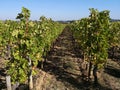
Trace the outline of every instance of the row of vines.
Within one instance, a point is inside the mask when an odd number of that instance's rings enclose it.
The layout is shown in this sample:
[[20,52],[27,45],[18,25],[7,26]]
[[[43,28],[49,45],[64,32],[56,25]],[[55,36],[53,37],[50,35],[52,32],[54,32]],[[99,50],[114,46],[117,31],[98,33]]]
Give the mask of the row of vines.
[[98,10],[91,8],[90,10],[90,14],[88,18],[83,18],[80,20],[76,21],[71,24],[71,29],[76,42],[78,43],[82,51],[82,54],[84,58],[84,63],[86,63],[86,67],[85,70],[87,73],[88,80],[90,80],[91,76],[91,73],[94,77],[94,82],[96,83],[98,82],[97,75],[97,71],[105,66],[107,62],[108,58],[108,49],[112,47],[120,47],[120,22],[112,22],[110,21],[109,12],[108,10],[103,11],[99,12]]
[[[13,21],[7,20],[3,22],[2,20],[0,23],[0,34],[1,32],[0,39],[0,55],[9,61],[6,63],[7,69],[7,74],[11,76],[11,79],[12,83],[17,83],[15,82],[24,83],[28,80],[30,88],[30,89],[33,88],[32,81],[32,74],[33,76],[36,72],[35,69],[38,64],[39,60],[41,62],[43,62],[47,53],[50,49],[53,43],[62,31],[65,25],[55,22],[50,19],[45,18],[44,16],[40,17],[40,20],[38,21],[31,21],[29,20],[30,16],[30,11],[26,8],[23,7],[21,13],[18,13],[18,14],[16,18],[19,21]],[[41,66],[43,67],[42,64]]]

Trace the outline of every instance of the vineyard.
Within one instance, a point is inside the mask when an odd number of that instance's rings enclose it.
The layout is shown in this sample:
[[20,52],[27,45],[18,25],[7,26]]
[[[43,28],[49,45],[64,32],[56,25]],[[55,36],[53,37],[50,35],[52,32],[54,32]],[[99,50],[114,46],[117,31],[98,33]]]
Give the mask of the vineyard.
[[86,18],[80,19],[68,24],[65,24],[54,21],[43,16],[40,17],[39,21],[32,21],[29,19],[31,14],[29,9],[23,7],[21,12],[17,14],[16,21],[8,20],[4,21],[0,21],[0,89],[17,90],[15,89],[22,90],[79,90],[119,90],[120,88],[120,30],[120,22],[112,22],[109,15],[109,11],[107,10],[99,12],[98,10],[91,8],[90,11],[90,15]]

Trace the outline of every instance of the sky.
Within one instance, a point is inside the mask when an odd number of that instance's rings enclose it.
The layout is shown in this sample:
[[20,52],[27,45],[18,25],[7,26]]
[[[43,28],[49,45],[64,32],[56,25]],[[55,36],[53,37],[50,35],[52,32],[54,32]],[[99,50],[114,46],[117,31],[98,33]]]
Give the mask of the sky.
[[120,0],[0,0],[0,20],[4,20],[8,19],[15,20],[17,14],[21,12],[21,8],[23,7],[28,8],[31,12],[31,20],[39,20],[40,16],[44,16],[48,18],[52,18],[54,20],[77,20],[86,17],[88,17],[90,12],[89,13],[89,8],[94,8],[100,10],[98,11],[109,10],[110,12],[110,17],[113,19],[120,19]]

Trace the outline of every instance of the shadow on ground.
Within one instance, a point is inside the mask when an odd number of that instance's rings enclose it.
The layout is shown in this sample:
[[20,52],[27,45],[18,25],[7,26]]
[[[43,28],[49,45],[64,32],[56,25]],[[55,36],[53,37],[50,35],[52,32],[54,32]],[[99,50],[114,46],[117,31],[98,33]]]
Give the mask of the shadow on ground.
[[113,76],[117,78],[120,78],[120,69],[115,68],[111,66],[107,66],[105,69],[105,73],[109,73],[108,74]]
[[[81,58],[77,52],[76,54],[76,50],[74,48],[74,44],[73,39],[72,32],[71,32],[69,27],[66,27],[63,31],[61,35],[58,38],[57,42],[55,42],[55,44],[49,53],[47,57],[47,61],[44,66],[44,71],[49,73],[53,75],[58,79],[56,80],[62,81],[65,85],[65,86],[69,88],[69,89],[66,90],[70,90],[70,87],[77,88],[73,90],[113,90],[109,88],[103,86],[98,83],[97,85],[93,84],[93,82],[91,82],[83,81],[81,75],[80,69],[75,69],[80,66],[77,64],[81,64],[77,61],[82,59],[78,59],[76,58]],[[69,62],[72,64],[69,65],[65,65]],[[71,66],[73,63],[75,66]],[[74,69],[73,72],[72,71],[71,73],[72,69]],[[75,67],[76,65],[78,67]]]

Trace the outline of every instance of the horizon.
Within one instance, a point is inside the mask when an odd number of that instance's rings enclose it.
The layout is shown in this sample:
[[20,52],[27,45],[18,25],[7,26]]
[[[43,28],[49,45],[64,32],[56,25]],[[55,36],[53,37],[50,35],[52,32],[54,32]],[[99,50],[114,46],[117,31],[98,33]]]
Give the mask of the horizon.
[[45,1],[39,0],[33,0],[35,1],[27,0],[11,0],[13,1],[3,0],[5,1],[0,1],[0,10],[1,12],[0,16],[0,20],[17,20],[15,19],[17,15],[17,14],[21,12],[21,8],[24,7],[30,10],[31,11],[31,15],[30,20],[40,20],[38,19],[42,16],[45,16],[47,18],[52,18],[52,20],[57,21],[65,21],[78,20],[85,17],[88,17],[90,12],[89,9],[90,8],[94,8],[99,10],[97,11],[109,10],[110,12],[110,18],[113,19],[120,19],[120,12],[118,12],[118,8],[120,8],[120,4],[119,6],[120,0],[115,0],[117,1],[110,0],[112,1],[104,0],[97,0],[99,1],[91,0],[86,0],[82,1],[74,0],[65,1],[61,0],[43,0]]

